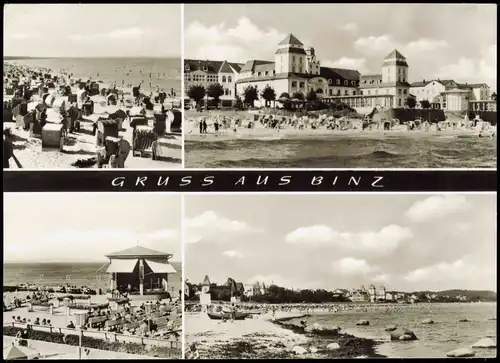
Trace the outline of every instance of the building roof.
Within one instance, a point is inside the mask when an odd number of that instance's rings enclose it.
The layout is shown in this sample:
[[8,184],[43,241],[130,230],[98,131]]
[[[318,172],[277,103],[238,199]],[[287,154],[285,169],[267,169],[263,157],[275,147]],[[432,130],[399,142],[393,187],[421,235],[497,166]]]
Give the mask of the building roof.
[[278,45],[286,45],[291,44],[289,45],[303,46],[303,43],[296,37],[292,34],[291,33],[281,41]]
[[386,60],[390,59],[405,60],[407,59],[396,49],[395,49],[385,57]]
[[206,275],[202,283],[202,286],[210,286],[211,283],[210,282],[208,275]]
[[231,67],[234,71],[239,72],[243,64],[231,62],[223,61],[206,60],[192,59],[184,59],[184,66],[189,66],[189,72],[200,70],[204,71],[204,66],[207,73],[216,73],[223,72],[232,73]]
[[445,86],[449,83],[451,82],[455,82],[452,80],[443,80],[437,79],[425,80],[424,78],[424,80],[411,83],[411,87],[423,87],[433,82],[437,82]]
[[135,257],[139,258],[144,257],[161,257],[169,259],[174,255],[154,250],[140,246],[135,246],[121,251],[111,253],[105,256],[109,258],[130,257]]
[[255,67],[257,66],[268,65],[270,68],[272,64],[272,69],[274,69],[274,62],[270,61],[262,60],[248,60],[241,68],[239,73],[251,71],[253,74],[255,71]]

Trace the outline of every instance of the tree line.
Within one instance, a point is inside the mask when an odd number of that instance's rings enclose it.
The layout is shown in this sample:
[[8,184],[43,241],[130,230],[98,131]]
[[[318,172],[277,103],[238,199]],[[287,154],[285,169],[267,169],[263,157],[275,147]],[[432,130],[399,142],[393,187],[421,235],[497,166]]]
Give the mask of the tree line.
[[[318,97],[315,91],[311,90],[305,95],[301,92],[295,92],[291,94],[284,92],[277,99],[277,95],[275,91],[271,86],[267,85],[262,91],[259,91],[257,86],[247,86],[243,91],[242,98],[236,93],[236,106],[247,106],[254,107],[255,103],[259,98],[259,94],[265,101],[265,107],[271,106],[271,102],[276,101],[283,103],[285,109],[289,109],[293,108],[293,103],[302,103],[306,101],[310,102],[317,101]],[[189,98],[196,102],[197,105],[207,96],[213,99],[217,108],[221,98],[224,94],[224,87],[218,83],[212,83],[206,88],[202,85],[191,85],[187,92]]]

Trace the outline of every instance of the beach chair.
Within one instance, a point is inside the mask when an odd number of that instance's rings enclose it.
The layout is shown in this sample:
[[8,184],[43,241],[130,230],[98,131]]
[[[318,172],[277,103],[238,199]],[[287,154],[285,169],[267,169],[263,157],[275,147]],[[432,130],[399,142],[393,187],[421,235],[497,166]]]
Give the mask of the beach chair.
[[61,151],[63,151],[66,135],[66,129],[64,125],[60,123],[47,123],[42,129],[42,147],[52,147],[50,148],[57,147]]
[[146,154],[152,154],[152,148],[153,142],[157,141],[157,137],[152,126],[146,125],[141,125],[137,126],[133,132],[133,137],[132,152],[133,156],[138,156],[142,157]]

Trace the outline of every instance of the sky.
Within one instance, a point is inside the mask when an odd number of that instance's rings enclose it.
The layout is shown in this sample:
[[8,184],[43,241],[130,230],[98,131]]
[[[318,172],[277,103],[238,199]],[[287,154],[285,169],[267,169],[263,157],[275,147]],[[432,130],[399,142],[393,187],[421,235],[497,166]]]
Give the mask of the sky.
[[458,82],[485,82],[496,90],[497,4],[282,4],[185,4],[185,58],[222,60],[244,62],[250,59],[273,60],[277,45],[289,33],[293,33],[307,46],[313,46],[322,66],[327,66],[359,70],[363,74],[380,74],[383,58],[396,48],[406,56],[409,67],[409,78],[411,82],[426,79],[453,79]]
[[180,4],[30,4],[6,4],[4,8],[4,56],[57,57],[181,57],[181,13]]
[[229,276],[239,282],[252,283],[256,281],[293,288],[353,289],[372,284],[386,287],[388,291],[437,291],[449,289],[496,290],[496,194],[354,194],[262,195],[185,195],[185,276],[192,283],[201,283],[206,273],[212,282],[223,284]]
[[151,249],[173,254],[171,261],[181,261],[181,242],[180,238],[181,218],[181,199],[180,195],[129,193],[4,193],[4,262],[106,262],[105,255],[139,245]]

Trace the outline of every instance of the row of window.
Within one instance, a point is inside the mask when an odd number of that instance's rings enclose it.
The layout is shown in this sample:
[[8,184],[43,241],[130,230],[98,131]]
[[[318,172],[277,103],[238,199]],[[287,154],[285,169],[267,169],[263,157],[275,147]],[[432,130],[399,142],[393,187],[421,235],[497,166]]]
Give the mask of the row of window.
[[[207,75],[205,78],[205,75],[193,74],[194,75],[189,74],[185,74],[184,77],[186,81],[201,82],[217,83],[219,81],[217,75]],[[223,81],[225,84],[225,77],[223,77]],[[228,77],[229,79],[232,77]],[[229,82],[231,82],[230,79]]]

